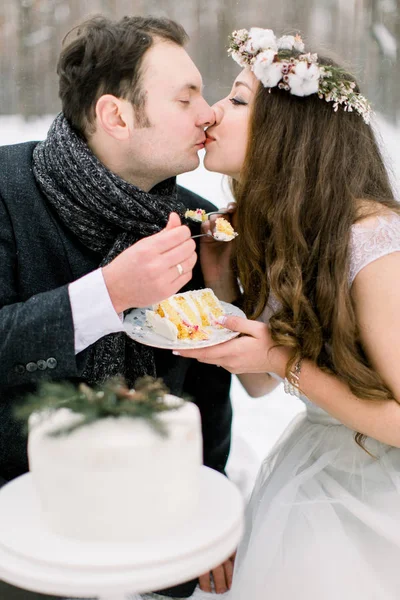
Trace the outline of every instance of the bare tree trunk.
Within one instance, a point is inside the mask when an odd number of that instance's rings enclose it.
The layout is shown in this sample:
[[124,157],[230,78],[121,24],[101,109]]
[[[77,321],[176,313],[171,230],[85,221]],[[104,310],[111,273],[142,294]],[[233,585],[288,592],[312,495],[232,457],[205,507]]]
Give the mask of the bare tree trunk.
[[[278,34],[299,29],[305,36],[308,48],[331,49],[347,61],[361,81],[362,87],[376,109],[394,121],[399,118],[400,102],[400,0],[382,1],[370,0],[289,0],[278,2],[270,0],[168,0],[0,0],[0,77],[3,84],[0,92],[1,112],[19,111],[27,117],[39,113],[56,112],[59,108],[57,77],[55,71],[62,39],[66,32],[93,13],[101,13],[116,19],[126,15],[146,15],[151,14],[173,18],[182,23],[191,37],[189,51],[203,75],[207,99],[212,102],[226,94],[239,69],[226,55],[227,39],[232,30],[254,26],[272,28]],[[383,52],[384,43],[392,37],[392,49],[397,42],[397,52],[389,56]],[[376,25],[381,33],[383,37],[378,40]]]
[[19,20],[18,43],[18,107],[21,114],[28,118],[36,114],[35,97],[35,54],[29,46],[29,37],[32,32],[33,16],[33,4],[32,0],[20,0],[19,5]]
[[[399,89],[397,80],[399,76],[398,70],[399,64],[399,48],[393,56],[388,50],[387,45],[387,37],[393,36],[392,32],[385,24],[384,15],[382,13],[382,4],[377,0],[371,0],[371,16],[370,33],[375,42],[379,58],[374,94],[377,104],[388,119],[396,124],[399,100],[395,92]],[[397,28],[393,27],[393,33]],[[397,44],[400,40],[398,37]]]

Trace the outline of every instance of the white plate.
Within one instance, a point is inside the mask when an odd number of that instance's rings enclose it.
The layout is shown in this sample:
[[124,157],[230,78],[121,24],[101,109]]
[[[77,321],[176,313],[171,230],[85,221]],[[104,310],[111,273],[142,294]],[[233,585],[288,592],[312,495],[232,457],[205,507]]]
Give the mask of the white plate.
[[[125,317],[124,326],[127,335],[136,341],[143,344],[158,348],[167,349],[190,349],[207,347],[216,345],[232,339],[238,336],[240,332],[234,332],[228,329],[223,328],[219,329],[211,327],[204,328],[209,332],[210,336],[208,340],[198,341],[192,341],[178,340],[174,342],[155,333],[153,329],[146,325],[146,310],[151,309],[149,306],[148,309],[144,308],[134,309]],[[226,315],[233,315],[246,318],[244,312],[240,309],[232,304],[220,301]]]

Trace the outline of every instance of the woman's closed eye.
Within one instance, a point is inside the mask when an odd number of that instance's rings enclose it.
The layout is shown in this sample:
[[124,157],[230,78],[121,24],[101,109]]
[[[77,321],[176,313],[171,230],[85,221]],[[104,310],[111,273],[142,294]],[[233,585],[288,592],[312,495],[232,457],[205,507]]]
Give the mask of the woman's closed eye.
[[247,104],[248,103],[244,101],[235,97],[231,97],[233,98],[229,98],[229,100],[234,106],[243,105],[241,106],[246,106]]

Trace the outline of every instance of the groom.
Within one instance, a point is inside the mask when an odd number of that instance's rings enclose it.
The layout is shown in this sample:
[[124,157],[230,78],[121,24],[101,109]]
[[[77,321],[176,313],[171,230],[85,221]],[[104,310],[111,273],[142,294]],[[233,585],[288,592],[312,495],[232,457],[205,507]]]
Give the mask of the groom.
[[[161,376],[174,395],[189,394],[199,406],[202,417],[205,464],[223,473],[229,452],[231,417],[229,396],[230,376],[225,370],[174,356],[171,352],[153,349],[135,343],[122,332],[123,311],[132,307],[143,307],[183,289],[197,289],[204,284],[191,233],[178,217],[186,208],[212,210],[215,206],[175,184],[175,175],[198,167],[198,153],[205,139],[204,128],[214,121],[214,114],[202,96],[200,74],[183,47],[188,37],[181,26],[167,19],[127,17],[116,23],[103,18],[91,19],[73,32],[74,38],[63,48],[58,65],[62,112],[54,121],[45,142],[20,144],[0,149],[0,485],[27,471],[26,439],[13,417],[14,402],[45,379],[95,382],[122,373],[132,386],[137,377],[146,374]],[[44,598],[0,583],[1,600]],[[176,597],[190,597],[197,582],[191,581],[163,593]],[[215,570],[219,591],[225,591],[224,567]],[[207,586],[208,573],[200,579]]]

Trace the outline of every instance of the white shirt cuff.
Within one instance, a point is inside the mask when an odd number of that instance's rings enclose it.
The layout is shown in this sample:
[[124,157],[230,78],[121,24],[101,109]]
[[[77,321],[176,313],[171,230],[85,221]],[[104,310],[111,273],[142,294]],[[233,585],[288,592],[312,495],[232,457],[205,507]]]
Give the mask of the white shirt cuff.
[[77,354],[107,334],[123,331],[123,312],[120,316],[116,312],[111,301],[103,276],[101,267],[96,270],[69,284],[68,289],[74,326],[75,354]]

